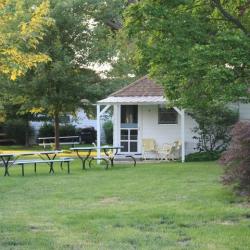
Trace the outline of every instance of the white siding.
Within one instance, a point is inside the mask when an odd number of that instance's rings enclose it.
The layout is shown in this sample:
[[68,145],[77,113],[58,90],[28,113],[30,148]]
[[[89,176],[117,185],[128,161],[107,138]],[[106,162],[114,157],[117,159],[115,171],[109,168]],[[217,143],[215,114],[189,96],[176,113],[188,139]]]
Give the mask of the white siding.
[[[158,124],[158,105],[145,105],[143,106],[139,106],[139,115],[141,119],[139,119],[139,127],[141,134],[141,139],[146,138],[151,138],[155,139],[156,143],[160,146],[165,143],[172,143],[177,140],[181,140],[181,118],[178,114],[178,124]],[[185,128],[186,150],[186,155],[194,151],[195,142],[193,138],[193,134],[192,130],[196,125],[195,121],[191,117],[186,114],[185,117]]]
[[250,121],[250,104],[241,104],[243,103],[239,104],[239,117],[240,121]]

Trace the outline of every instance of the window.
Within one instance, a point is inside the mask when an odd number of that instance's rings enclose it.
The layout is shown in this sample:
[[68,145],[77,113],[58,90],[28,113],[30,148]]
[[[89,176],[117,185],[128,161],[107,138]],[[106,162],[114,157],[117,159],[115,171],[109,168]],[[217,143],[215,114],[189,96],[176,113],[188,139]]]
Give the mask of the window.
[[167,108],[163,106],[159,106],[158,109],[158,123],[161,124],[177,124],[178,122],[178,114],[176,110],[172,108],[167,109]]
[[137,127],[138,119],[138,106],[136,105],[122,105],[121,108],[121,127]]

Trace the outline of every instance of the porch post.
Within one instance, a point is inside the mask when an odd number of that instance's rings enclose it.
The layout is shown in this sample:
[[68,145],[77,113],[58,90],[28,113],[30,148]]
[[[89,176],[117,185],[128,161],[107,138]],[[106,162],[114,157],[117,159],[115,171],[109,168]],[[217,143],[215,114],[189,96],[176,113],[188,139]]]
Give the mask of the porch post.
[[181,156],[182,162],[185,162],[185,112],[183,108],[181,111],[181,139],[182,143],[181,152]]
[[97,157],[100,158],[101,154],[100,145],[101,147],[101,141],[100,143],[101,137],[101,133],[100,118],[100,104],[97,104]]

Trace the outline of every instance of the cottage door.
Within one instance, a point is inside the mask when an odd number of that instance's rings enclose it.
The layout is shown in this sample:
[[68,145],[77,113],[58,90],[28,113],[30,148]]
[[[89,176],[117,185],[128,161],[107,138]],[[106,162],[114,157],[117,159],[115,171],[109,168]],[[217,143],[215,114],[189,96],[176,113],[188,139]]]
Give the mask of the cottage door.
[[121,116],[120,137],[120,145],[124,147],[121,150],[121,152],[128,153],[134,153],[138,152],[138,105],[121,105],[121,113],[120,111]]

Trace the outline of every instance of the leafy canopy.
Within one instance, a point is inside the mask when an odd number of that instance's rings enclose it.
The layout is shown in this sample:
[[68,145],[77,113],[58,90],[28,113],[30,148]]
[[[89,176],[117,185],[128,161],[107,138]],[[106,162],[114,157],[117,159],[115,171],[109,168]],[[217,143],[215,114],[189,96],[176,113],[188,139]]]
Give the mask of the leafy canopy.
[[167,97],[171,100],[173,105],[177,105],[193,109],[199,108],[217,107],[229,102],[238,100],[243,97],[249,101],[250,59],[250,6],[248,0],[231,0],[227,1],[213,0],[209,1],[199,0],[178,0],[158,1],[144,0],[131,5],[125,13],[125,26],[123,31],[129,42],[134,44],[135,48],[132,52],[139,72],[148,73],[164,85]]
[[49,56],[44,53],[38,53],[36,50],[39,43],[43,38],[47,27],[52,25],[53,21],[49,16],[49,1],[47,0],[38,5],[28,6],[24,0],[0,0],[0,73],[8,76],[13,80],[22,75],[29,69],[36,66],[40,63],[49,61]]

